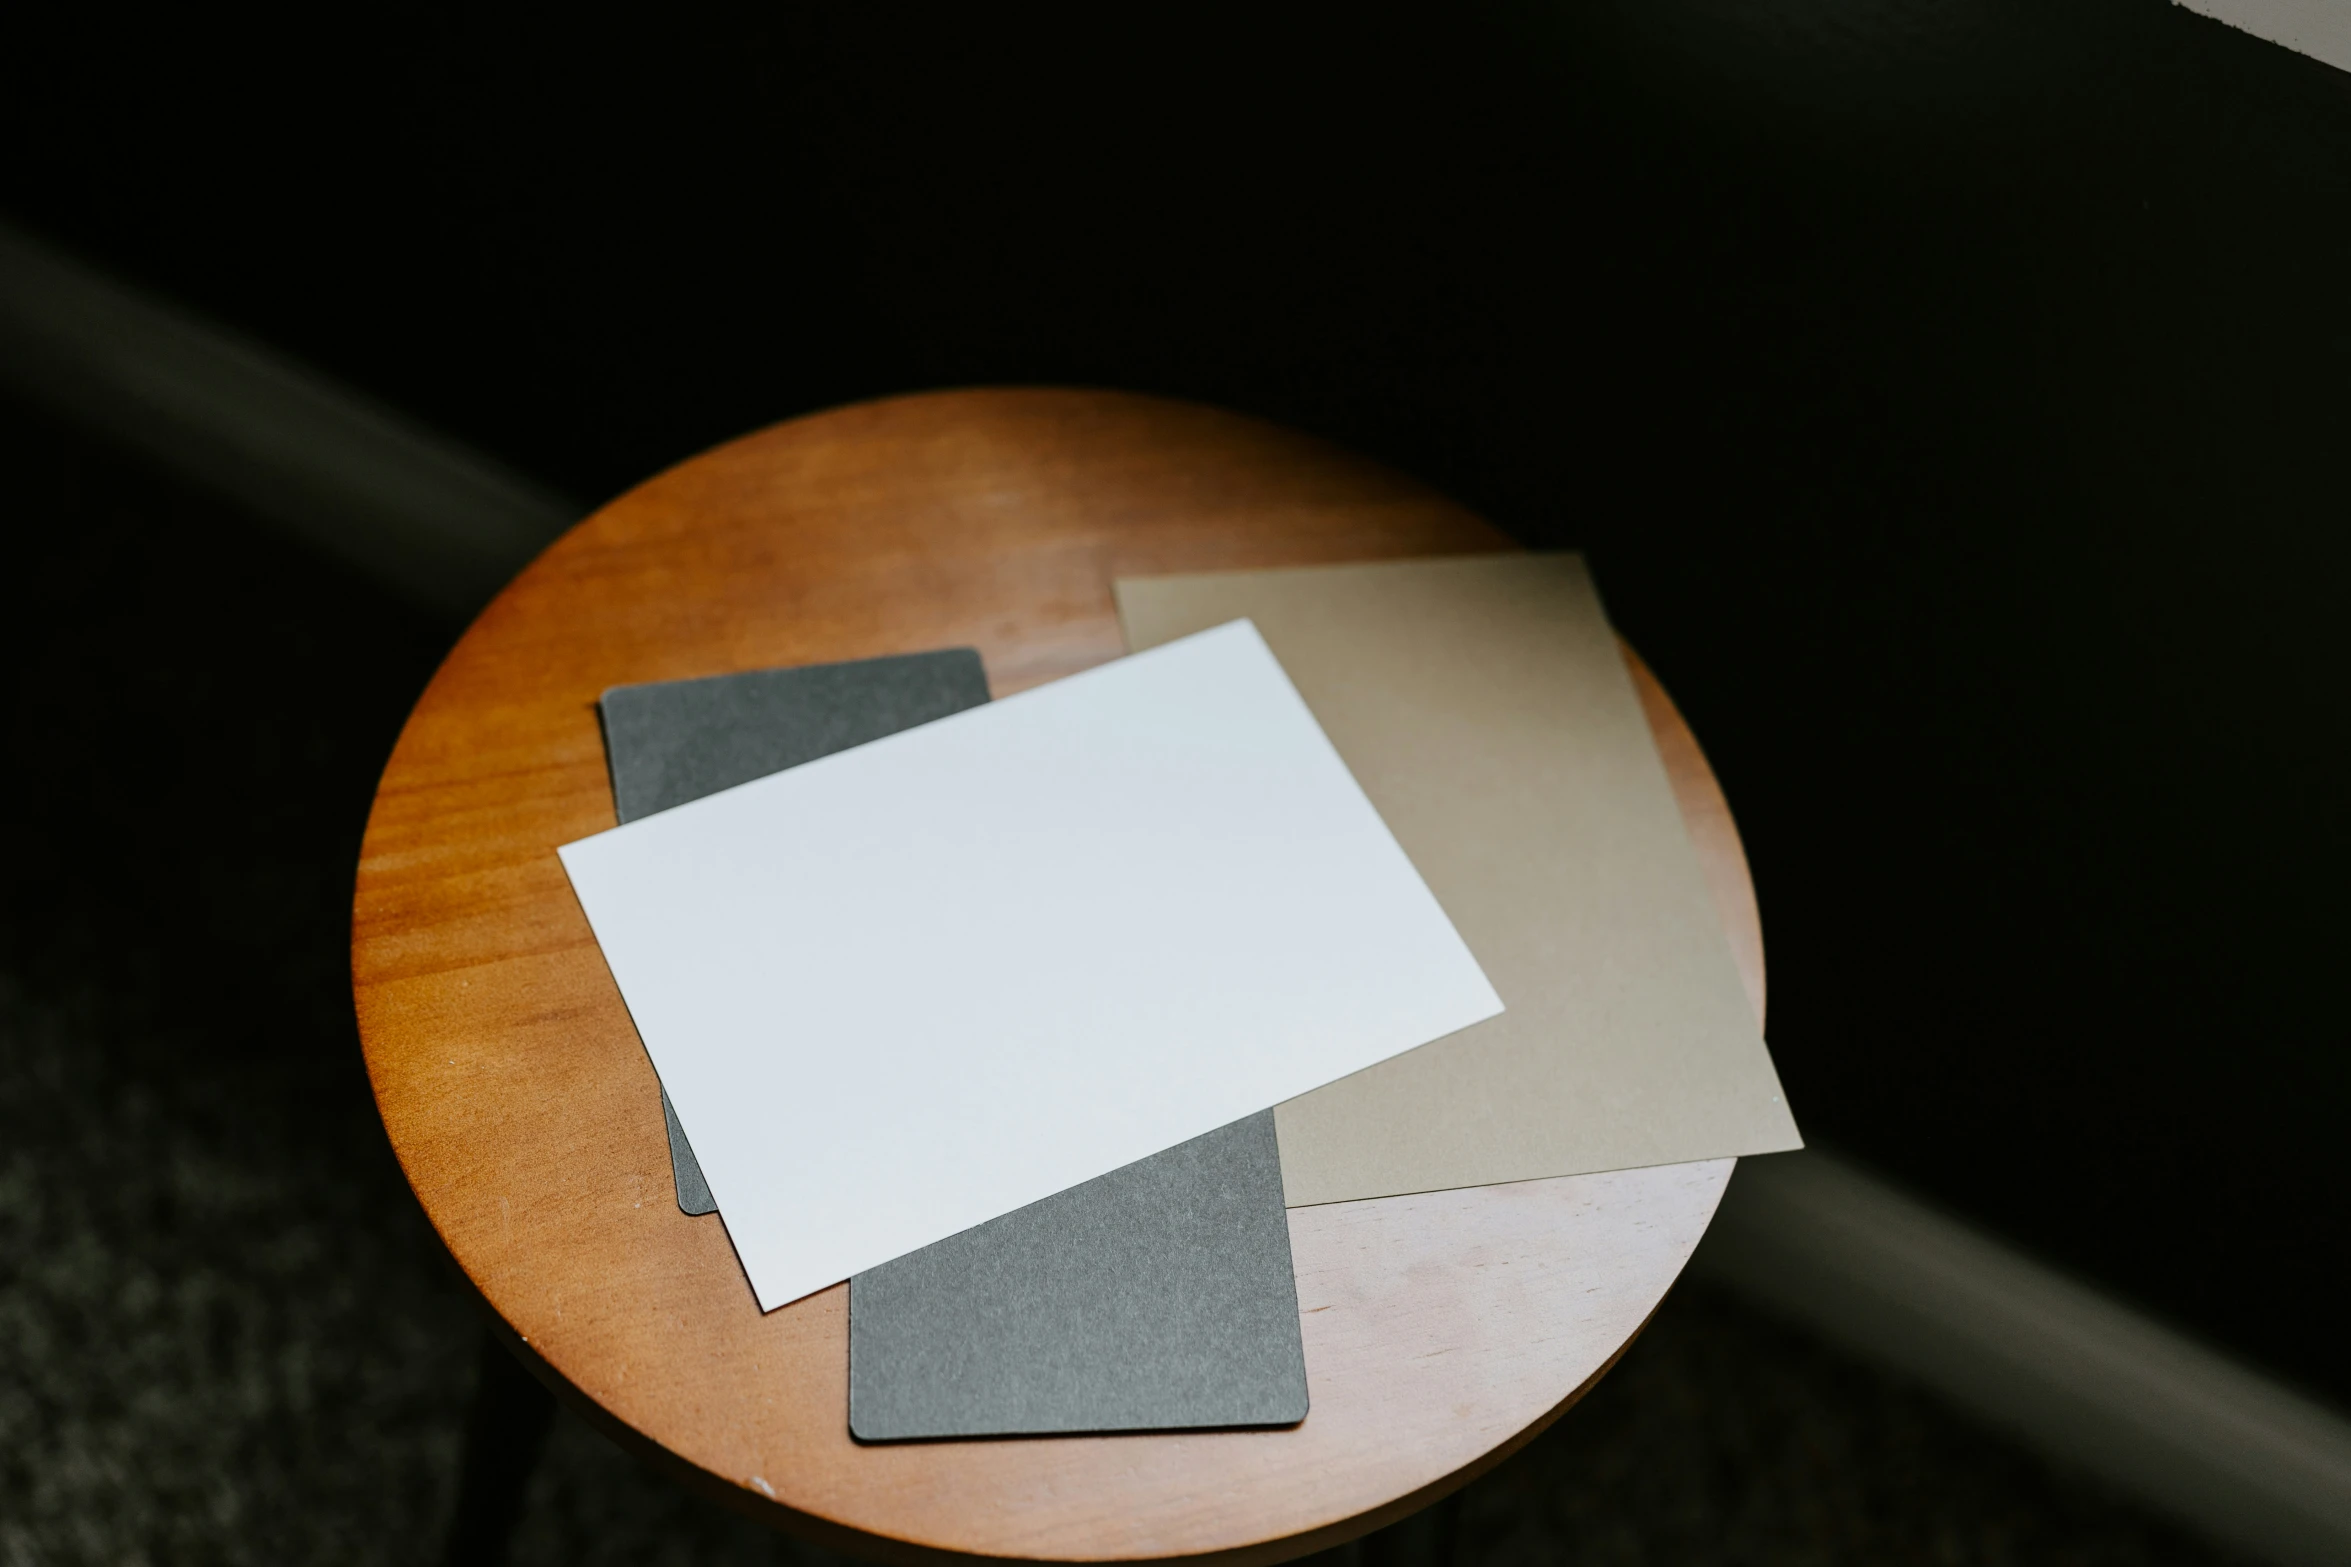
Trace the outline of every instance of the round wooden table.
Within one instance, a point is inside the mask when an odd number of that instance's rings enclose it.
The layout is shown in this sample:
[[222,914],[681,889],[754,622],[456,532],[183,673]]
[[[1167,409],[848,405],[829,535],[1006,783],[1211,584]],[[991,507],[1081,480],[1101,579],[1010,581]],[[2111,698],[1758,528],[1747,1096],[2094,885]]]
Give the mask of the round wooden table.
[[[595,704],[609,685],[973,644],[999,697],[1120,656],[1114,577],[1509,549],[1494,527],[1411,479],[1289,431],[1200,406],[1098,391],[945,392],[854,406],[778,425],[691,460],[615,500],[554,543],[480,615],[420,699],[384,772],[365,837],[355,896],[352,970],[367,1067],[390,1140],[432,1224],[526,1360],[571,1406],[646,1458],[775,1524],[868,1556],[1272,1562],[1342,1542],[1429,1503],[1511,1454],[1574,1403],[1627,1347],[1676,1278],[1708,1224],[1732,1166],[1728,1160],[1296,1209],[1291,1226],[1313,1413],[1297,1429],[859,1446],[846,1430],[846,1287],[761,1315],[718,1222],[677,1209],[655,1077],[553,850],[615,823]],[[1702,755],[1663,692],[1635,658],[1635,676],[1758,1011],[1764,990],[1759,925],[1736,829]]]

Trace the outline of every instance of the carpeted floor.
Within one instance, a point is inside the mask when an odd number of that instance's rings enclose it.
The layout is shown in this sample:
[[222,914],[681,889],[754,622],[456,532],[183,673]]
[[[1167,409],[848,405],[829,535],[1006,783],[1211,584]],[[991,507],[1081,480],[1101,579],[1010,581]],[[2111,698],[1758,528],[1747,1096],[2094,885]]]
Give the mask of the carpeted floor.
[[[0,408],[0,456],[9,472],[0,632],[9,697],[0,766],[0,1564],[430,1563],[448,1509],[478,1330],[380,1135],[359,1063],[344,966],[350,869],[372,782],[408,705],[452,632],[216,506],[17,411]],[[1918,1394],[1723,1296],[1681,1290],[1616,1372],[1550,1434],[1466,1493],[1457,1541],[1463,1564],[2212,1563],[2221,1556],[2078,1477],[2051,1468]],[[566,1415],[536,1478],[514,1550],[518,1564],[831,1561],[675,1490]]]

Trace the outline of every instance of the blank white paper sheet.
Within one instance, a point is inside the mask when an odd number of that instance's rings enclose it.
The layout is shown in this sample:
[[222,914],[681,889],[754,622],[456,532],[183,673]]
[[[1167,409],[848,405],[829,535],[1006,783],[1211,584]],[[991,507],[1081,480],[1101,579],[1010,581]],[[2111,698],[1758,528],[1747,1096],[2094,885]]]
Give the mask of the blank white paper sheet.
[[561,849],[562,861],[703,1169],[762,1309],[769,1309],[1502,1012],[1501,999],[1250,623],[1243,620],[653,816]]

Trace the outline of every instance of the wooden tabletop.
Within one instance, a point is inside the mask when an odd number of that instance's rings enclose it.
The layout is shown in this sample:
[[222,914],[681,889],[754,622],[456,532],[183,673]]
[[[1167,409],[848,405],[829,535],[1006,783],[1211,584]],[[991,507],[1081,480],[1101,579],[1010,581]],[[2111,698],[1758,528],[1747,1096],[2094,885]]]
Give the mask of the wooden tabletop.
[[[846,1287],[761,1315],[716,1218],[677,1210],[655,1077],[553,850],[615,824],[594,704],[610,685],[972,645],[1001,697],[1121,655],[1110,584],[1117,577],[1508,549],[1492,526],[1417,482],[1296,433],[1202,407],[1114,393],[1024,390],[930,394],[850,407],[772,427],[687,462],[617,499],[558,540],[481,614],[420,699],[382,778],[362,851],[354,906],[353,979],[367,1066],[392,1145],[432,1224],[528,1361],[575,1408],[653,1463],[771,1522],[869,1556],[1271,1562],[1333,1544],[1410,1512],[1507,1456],[1575,1401],[1629,1343],[1679,1273],[1715,1209],[1730,1160],[1292,1210],[1290,1220],[1313,1413],[1294,1430],[857,1446],[846,1430]],[[1736,830],[1694,739],[1637,659],[1635,675],[1759,1013],[1764,985],[1759,925]]]

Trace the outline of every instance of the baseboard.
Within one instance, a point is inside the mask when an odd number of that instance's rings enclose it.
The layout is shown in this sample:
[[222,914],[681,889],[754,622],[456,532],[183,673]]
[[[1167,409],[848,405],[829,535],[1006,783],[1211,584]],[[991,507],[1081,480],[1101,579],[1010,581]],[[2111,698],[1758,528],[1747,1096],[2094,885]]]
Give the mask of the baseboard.
[[2220,1541],[2295,1567],[2351,1561],[2351,1421],[1902,1193],[1847,1162],[1811,1151],[1742,1161],[1693,1269],[1934,1390],[2060,1461],[2084,1468]]
[[470,615],[581,511],[528,479],[277,353],[118,283],[13,228],[0,224],[0,384],[35,406],[92,429],[389,583],[408,596],[442,613]]

